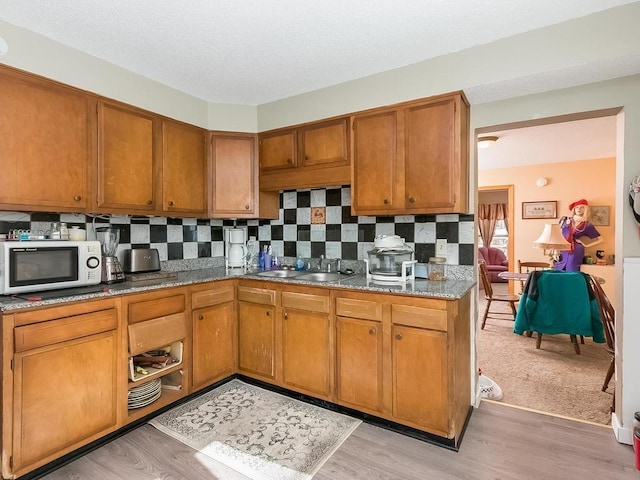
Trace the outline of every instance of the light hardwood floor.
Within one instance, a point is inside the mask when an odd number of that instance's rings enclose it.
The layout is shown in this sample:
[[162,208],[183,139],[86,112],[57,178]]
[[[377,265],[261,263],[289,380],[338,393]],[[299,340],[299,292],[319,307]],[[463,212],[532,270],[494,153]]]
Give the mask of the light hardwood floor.
[[[564,480],[615,479],[619,480],[640,478],[634,466],[634,454],[631,447],[617,443],[610,428],[546,415],[489,402],[484,402],[473,414],[458,453],[366,424],[361,424],[314,476],[314,480],[383,480],[391,479],[424,480],[496,479],[507,480],[560,479]],[[247,480],[243,477],[148,425],[144,425],[42,478],[46,480],[105,479],[150,480]]]

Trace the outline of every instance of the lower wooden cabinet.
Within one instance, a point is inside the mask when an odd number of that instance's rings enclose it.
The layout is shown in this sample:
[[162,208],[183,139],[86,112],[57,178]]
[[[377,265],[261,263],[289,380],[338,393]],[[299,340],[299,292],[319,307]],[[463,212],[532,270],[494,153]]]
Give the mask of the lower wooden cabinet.
[[[119,315],[114,301],[98,301],[76,306],[47,309],[41,316],[37,312],[19,313],[3,319],[3,340],[5,347],[13,342],[13,371],[7,371],[7,364],[3,364],[3,409],[10,405],[12,422],[6,424],[8,411],[3,413],[3,479],[19,476],[116,429],[118,425],[119,376],[120,368]],[[7,386],[5,380],[13,378],[13,382]],[[3,352],[3,360],[7,360],[7,352]],[[33,323],[36,318],[43,321]]]
[[471,405],[469,295],[457,300],[447,300],[362,293],[339,292],[336,299],[336,359],[337,403],[373,414],[390,420],[458,442]]
[[331,328],[329,292],[320,290],[300,289],[296,291],[282,291],[282,380],[283,386],[328,399],[332,393]]
[[199,288],[191,293],[192,315],[192,389],[198,389],[234,374],[237,367],[237,339],[236,316],[234,284],[230,282],[208,285],[203,289]]
[[275,290],[242,286],[238,286],[238,367],[241,373],[267,380],[274,380],[276,376],[275,354],[276,350]]

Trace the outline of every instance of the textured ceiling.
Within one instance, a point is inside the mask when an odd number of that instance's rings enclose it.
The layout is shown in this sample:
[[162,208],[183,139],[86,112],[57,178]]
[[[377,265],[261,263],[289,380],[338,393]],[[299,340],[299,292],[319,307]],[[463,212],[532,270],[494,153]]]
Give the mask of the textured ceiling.
[[480,170],[581,160],[616,157],[616,124],[617,120],[615,116],[603,117],[515,129],[483,133],[480,137],[485,136],[498,136],[498,141],[490,148],[478,149],[478,166]]
[[[635,0],[326,0],[314,2],[301,0],[192,0],[188,2],[168,0],[0,0],[0,19],[35,32],[209,102],[251,105],[262,104],[399,67],[628,3]],[[469,91],[471,101],[486,91]]]

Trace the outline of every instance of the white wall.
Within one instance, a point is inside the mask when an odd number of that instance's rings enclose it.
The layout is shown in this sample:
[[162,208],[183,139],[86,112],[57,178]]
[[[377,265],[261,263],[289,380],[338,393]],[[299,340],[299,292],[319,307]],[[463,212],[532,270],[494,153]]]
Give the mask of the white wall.
[[257,107],[214,104],[209,103],[114,65],[58,43],[40,35],[0,20],[0,33],[9,45],[9,51],[0,58],[1,63],[52,79],[74,87],[127,103],[157,113],[205,128],[221,130],[253,132],[257,132]]

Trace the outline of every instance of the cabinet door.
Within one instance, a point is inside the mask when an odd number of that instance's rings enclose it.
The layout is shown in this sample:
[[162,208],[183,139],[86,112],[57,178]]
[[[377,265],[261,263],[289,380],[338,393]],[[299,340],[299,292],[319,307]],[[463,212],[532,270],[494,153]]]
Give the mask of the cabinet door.
[[295,167],[297,164],[297,132],[295,129],[274,133],[267,133],[260,135],[260,170],[270,170]]
[[244,372],[275,379],[275,308],[271,306],[238,302],[238,321],[239,369]]
[[155,209],[155,167],[153,134],[155,121],[153,116],[143,111],[101,101],[98,108],[98,207],[103,210],[110,211],[122,210],[126,213],[135,212],[149,213]]
[[456,184],[459,174],[459,162],[456,157],[455,126],[455,103],[452,97],[435,102],[405,109],[405,207],[411,209],[444,208],[453,208],[455,202]]
[[162,126],[162,210],[168,214],[179,214],[185,216],[205,216],[207,208],[207,175],[205,145],[205,131],[199,128],[163,119]]
[[212,215],[226,218],[230,216],[237,217],[256,216],[257,171],[256,164],[256,139],[255,135],[237,135],[213,134],[211,139],[213,172]]
[[410,327],[396,326],[392,327],[393,415],[401,420],[439,432],[444,435],[448,434],[448,397],[446,333]]
[[326,397],[330,394],[329,329],[329,318],[327,314],[306,312],[286,309],[283,313],[283,380],[285,385],[300,388]]
[[193,379],[192,386],[197,388],[232,374],[235,369],[236,348],[235,319],[235,311],[233,301],[212,307],[200,309],[193,312],[193,355],[192,359]]
[[116,330],[107,332],[20,353],[15,355],[14,394],[14,471],[19,471],[25,467],[46,461],[46,457],[76,448],[83,441],[116,427],[116,375],[122,360],[117,355],[118,338]]
[[91,159],[90,108],[96,103],[87,95],[49,82],[10,72],[0,72],[0,193],[0,205],[4,208],[15,208],[28,207],[27,210],[62,211],[83,211],[87,208],[88,168]]
[[349,160],[348,151],[348,123],[346,118],[314,124],[302,128],[300,131],[302,147],[301,157],[303,166],[321,166],[335,164],[348,164]]
[[352,210],[356,214],[392,212],[396,205],[397,146],[397,110],[392,110],[368,115],[354,116],[353,121]]
[[342,317],[337,317],[336,353],[337,357],[337,395],[339,400],[352,406],[361,407],[377,411],[382,409],[383,392],[382,387],[382,329],[379,322]]

